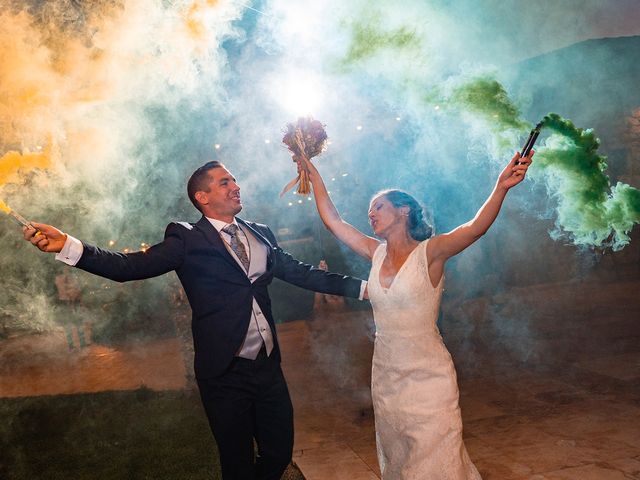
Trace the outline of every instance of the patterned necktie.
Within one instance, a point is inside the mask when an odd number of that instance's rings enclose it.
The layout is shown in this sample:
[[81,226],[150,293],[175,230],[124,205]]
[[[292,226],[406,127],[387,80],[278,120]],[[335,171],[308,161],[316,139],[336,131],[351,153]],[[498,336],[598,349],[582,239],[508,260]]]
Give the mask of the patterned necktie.
[[237,234],[238,226],[234,224],[229,224],[221,230],[229,235],[230,235],[230,246],[232,250],[236,255],[241,262],[247,272],[249,271],[250,261],[243,243],[239,241]]

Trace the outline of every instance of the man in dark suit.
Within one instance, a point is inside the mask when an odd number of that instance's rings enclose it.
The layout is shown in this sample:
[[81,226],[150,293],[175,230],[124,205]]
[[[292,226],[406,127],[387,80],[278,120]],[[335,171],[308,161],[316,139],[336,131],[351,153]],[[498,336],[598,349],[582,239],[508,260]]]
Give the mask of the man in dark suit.
[[[204,216],[195,224],[179,222],[168,224],[163,241],[143,252],[126,254],[104,250],[78,240],[49,225],[35,223],[24,231],[25,238],[44,252],[57,252],[56,259],[92,273],[120,282],[149,278],[175,270],[184,288],[192,309],[192,327],[195,355],[195,373],[204,407],[219,450],[224,480],[279,480],[291,459],[293,444],[293,410],[282,370],[274,320],[272,316],[268,287],[274,277],[304,288],[324,293],[363,298],[364,281],[323,271],[297,261],[279,247],[273,234],[267,226],[241,220],[235,216],[242,210],[239,185],[223,164],[212,160],[196,170],[189,180],[187,188],[190,200]],[[254,455],[254,438],[259,449]]]

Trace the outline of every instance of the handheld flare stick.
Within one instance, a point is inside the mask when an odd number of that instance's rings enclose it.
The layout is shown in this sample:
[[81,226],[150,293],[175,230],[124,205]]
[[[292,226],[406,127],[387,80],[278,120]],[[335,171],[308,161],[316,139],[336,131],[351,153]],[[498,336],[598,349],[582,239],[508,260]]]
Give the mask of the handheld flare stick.
[[[4,212],[23,227],[33,227],[32,224],[21,215],[10,208],[7,204],[0,200],[0,211]],[[38,230],[35,235],[42,234]]]
[[[531,131],[529,136],[522,150],[521,156],[526,157],[531,151],[538,137],[543,126],[543,122],[539,122]],[[516,165],[520,163],[521,162],[516,162]]]

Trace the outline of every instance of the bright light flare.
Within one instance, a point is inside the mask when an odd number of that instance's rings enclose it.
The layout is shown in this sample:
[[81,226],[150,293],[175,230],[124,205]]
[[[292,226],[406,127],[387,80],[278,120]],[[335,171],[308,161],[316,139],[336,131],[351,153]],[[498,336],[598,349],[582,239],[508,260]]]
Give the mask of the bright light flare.
[[289,113],[296,116],[314,115],[321,106],[324,96],[324,87],[317,77],[311,74],[303,72],[291,72],[283,77],[275,77],[272,83],[272,93],[283,108]]

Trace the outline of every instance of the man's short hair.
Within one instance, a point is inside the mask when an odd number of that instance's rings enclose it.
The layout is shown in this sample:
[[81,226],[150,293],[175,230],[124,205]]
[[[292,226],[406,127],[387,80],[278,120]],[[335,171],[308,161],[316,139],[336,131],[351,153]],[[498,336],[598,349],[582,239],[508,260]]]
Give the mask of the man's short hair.
[[223,168],[224,166],[220,161],[209,161],[194,171],[188,181],[187,188],[188,197],[197,210],[202,212],[200,204],[197,201],[195,197],[196,192],[201,191],[209,192],[209,187],[210,179],[208,173],[211,170],[217,168]]

